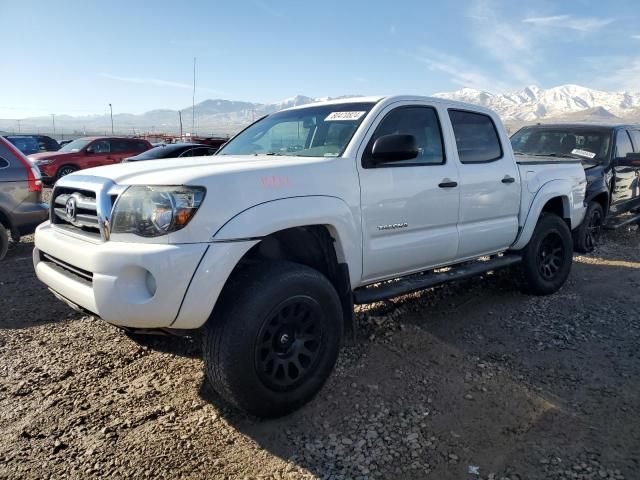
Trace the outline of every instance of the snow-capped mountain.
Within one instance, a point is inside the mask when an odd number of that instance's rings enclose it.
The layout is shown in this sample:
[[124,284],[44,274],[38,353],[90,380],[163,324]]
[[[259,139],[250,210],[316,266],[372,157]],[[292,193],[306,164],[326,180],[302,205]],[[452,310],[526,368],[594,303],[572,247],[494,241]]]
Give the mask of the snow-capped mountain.
[[[592,120],[612,121],[629,118],[636,118],[640,113],[640,93],[616,92],[608,92],[591,89],[576,85],[564,85],[545,90],[533,85],[516,92],[497,94],[466,88],[454,92],[438,93],[433,96],[482,105],[494,110],[506,121],[515,121],[526,122],[571,116],[583,121]],[[586,119],[582,120],[580,112],[584,113]]]

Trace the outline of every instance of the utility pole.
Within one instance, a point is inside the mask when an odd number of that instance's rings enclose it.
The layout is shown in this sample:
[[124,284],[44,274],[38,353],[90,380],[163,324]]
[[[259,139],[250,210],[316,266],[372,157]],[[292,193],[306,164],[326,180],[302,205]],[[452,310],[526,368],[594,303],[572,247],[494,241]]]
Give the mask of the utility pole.
[[51,114],[52,118],[53,132],[53,133],[54,138],[56,134],[55,119],[55,114]]
[[196,57],[194,57],[193,72],[193,84],[192,105],[192,129],[191,135],[193,136],[195,132],[195,100],[196,78]]
[[114,131],[113,116],[112,104],[110,102],[109,104],[108,104],[110,108],[111,128],[111,134],[114,135]]
[[21,133],[21,121],[19,118],[17,121],[18,129],[18,133]]
[[178,112],[179,117],[180,131],[180,138],[182,141],[183,134],[183,130],[182,117],[180,109]]

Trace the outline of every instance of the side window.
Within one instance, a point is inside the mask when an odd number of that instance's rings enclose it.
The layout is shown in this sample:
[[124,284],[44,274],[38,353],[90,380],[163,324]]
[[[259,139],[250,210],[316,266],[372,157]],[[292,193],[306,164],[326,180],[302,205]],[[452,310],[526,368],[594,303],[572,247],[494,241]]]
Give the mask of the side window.
[[180,157],[190,157],[194,156],[194,150],[193,148],[189,148],[181,153],[179,156]]
[[148,148],[146,143],[140,141],[136,141],[135,143],[134,141],[134,148],[132,149],[133,151],[142,152],[147,150]]
[[[365,159],[370,158],[374,142],[382,136],[394,134],[407,134],[415,136],[419,152],[416,158],[377,166],[390,167],[409,165],[440,165],[445,163],[444,147],[440,124],[435,108],[429,107],[416,106],[414,107],[399,107],[388,113],[378,126],[369,142],[364,154]],[[336,132],[337,136],[347,132]]]
[[201,147],[193,149],[193,156],[203,156],[212,155],[211,149],[206,147]]
[[119,140],[110,140],[111,146],[111,151],[115,153],[134,152],[138,149],[135,148],[135,142],[128,140],[119,139]]
[[633,153],[633,149],[628,133],[624,130],[620,130],[617,132],[614,158],[624,158],[629,153]]
[[97,140],[91,144],[91,147],[94,153],[108,153],[111,151],[109,141],[105,140]]
[[9,162],[5,159],[2,157],[0,157],[0,169],[3,169],[8,167],[9,166]]
[[462,163],[481,163],[494,161],[500,159],[503,155],[502,147],[499,138],[497,130],[493,121],[489,116],[475,112],[456,110],[449,110],[449,114],[455,136],[459,158]]
[[635,152],[640,153],[640,130],[630,130],[628,132],[631,137],[631,138]]

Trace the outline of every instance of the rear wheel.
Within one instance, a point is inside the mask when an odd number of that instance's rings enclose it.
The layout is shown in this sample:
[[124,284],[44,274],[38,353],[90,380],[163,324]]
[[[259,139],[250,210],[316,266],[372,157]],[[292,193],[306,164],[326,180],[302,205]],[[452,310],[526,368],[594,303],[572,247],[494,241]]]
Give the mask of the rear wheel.
[[287,262],[261,264],[234,274],[206,327],[204,343],[204,359],[206,376],[213,387],[225,400],[250,413],[262,417],[275,417],[289,413],[305,404],[318,392],[329,376],[336,362],[342,335],[342,314],[339,298],[332,284],[319,272],[306,266]]
[[0,260],[2,260],[5,256],[7,252],[9,244],[9,234],[6,228],[1,224],[0,225]]
[[600,237],[604,222],[604,211],[601,205],[596,202],[591,202],[588,206],[584,219],[580,226],[573,231],[573,240],[575,250],[582,253],[589,253],[593,251],[600,241]]
[[547,295],[555,292],[561,288],[570,274],[573,256],[573,247],[570,229],[564,220],[556,215],[544,214],[539,219],[531,239],[528,244],[522,251],[522,262],[520,266],[523,283],[523,289],[528,293],[539,295]]
[[67,165],[62,167],[58,170],[56,175],[57,179],[59,179],[74,172],[78,170],[78,168],[74,166],[70,165]]

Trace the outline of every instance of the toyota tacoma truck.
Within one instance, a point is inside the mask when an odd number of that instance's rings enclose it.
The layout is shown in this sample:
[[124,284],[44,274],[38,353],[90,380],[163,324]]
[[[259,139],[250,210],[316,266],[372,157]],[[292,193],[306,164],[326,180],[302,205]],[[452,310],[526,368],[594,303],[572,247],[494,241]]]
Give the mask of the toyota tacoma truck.
[[514,159],[508,135],[496,114],[486,108],[426,97],[394,96],[333,101],[285,110],[259,119],[226,143],[215,156],[105,166],[68,175],[58,181],[51,194],[50,221],[37,228],[33,259],[38,278],[63,302],[133,332],[151,330],[179,333],[202,328],[205,377],[221,396],[243,410],[264,417],[283,415],[305,404],[317,393],[333,369],[343,337],[354,331],[353,305],[374,302],[505,267],[513,267],[527,292],[543,295],[558,291],[569,275],[572,262],[572,232],[584,218],[585,174],[579,160],[535,157]]

